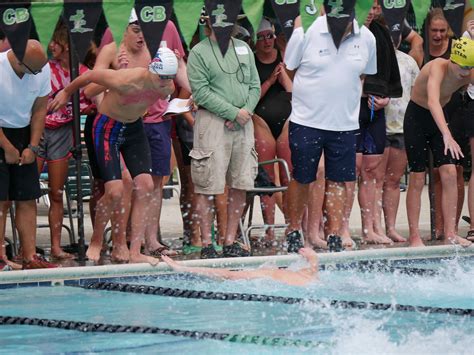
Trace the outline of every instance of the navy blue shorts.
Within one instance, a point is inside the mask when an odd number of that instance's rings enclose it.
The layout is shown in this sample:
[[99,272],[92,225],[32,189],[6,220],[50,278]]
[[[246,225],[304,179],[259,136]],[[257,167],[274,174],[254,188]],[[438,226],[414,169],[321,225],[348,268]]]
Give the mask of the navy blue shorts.
[[316,180],[317,168],[322,154],[324,151],[325,165],[325,178],[331,181],[338,182],[355,181],[356,177],[355,173],[356,165],[356,144],[355,131],[327,131],[300,125],[290,121],[289,128],[289,141],[291,152],[291,157],[293,168],[293,178],[300,183],[307,184]]
[[359,116],[359,122],[360,128],[356,135],[356,149],[357,153],[361,153],[364,155],[383,155],[386,144],[386,121],[384,111],[384,109],[373,112],[373,116],[371,118],[371,111],[368,106],[368,97],[362,97],[361,102]]
[[98,174],[102,180],[107,181],[117,180],[122,178],[122,173],[120,154],[122,155],[125,164],[133,178],[141,174],[151,174],[150,152],[148,147],[142,121],[143,120],[139,119],[131,123],[123,123],[115,120],[99,112],[94,121],[92,131],[92,136],[98,172]]
[[170,175],[171,144],[171,131],[172,121],[168,120],[157,123],[146,123],[144,124],[146,136],[147,136],[151,153],[152,171],[152,175],[159,176],[166,176]]

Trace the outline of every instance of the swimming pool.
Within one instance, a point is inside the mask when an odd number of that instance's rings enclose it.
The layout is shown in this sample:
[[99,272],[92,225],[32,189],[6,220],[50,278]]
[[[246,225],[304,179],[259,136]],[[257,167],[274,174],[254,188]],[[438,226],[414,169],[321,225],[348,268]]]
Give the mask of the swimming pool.
[[[104,280],[110,284],[98,284],[96,279],[65,282],[72,286],[12,288],[0,290],[0,316],[39,318],[124,326],[129,328],[107,328],[113,330],[133,331],[179,329],[180,334],[96,333],[27,325],[4,325],[0,327],[0,353],[58,352],[99,353],[103,352],[134,353],[139,352],[152,353],[171,352],[199,354],[218,353],[239,354],[243,353],[276,354],[301,352],[316,353],[472,353],[473,315],[462,316],[442,313],[443,309],[450,307],[468,309],[474,309],[474,258],[467,256],[443,259],[394,260],[388,265],[386,261],[372,262],[353,262],[349,269],[346,264],[327,264],[322,267],[321,281],[306,288],[285,286],[268,280],[220,282],[204,278],[177,274],[170,274]],[[398,311],[393,307],[386,310],[365,309],[365,302],[436,307],[439,312],[421,311]],[[136,292],[152,291],[170,296],[90,289],[79,287],[93,283],[100,287],[124,283],[143,286],[122,286]],[[361,303],[347,303],[345,308],[331,306],[330,300],[359,301]],[[192,338],[197,334],[213,336],[228,335],[220,340]],[[234,296],[233,300],[204,299],[235,295],[245,293],[248,297]],[[297,268],[302,265],[293,258],[289,267]],[[187,291],[179,292],[174,289],[207,291],[202,293]],[[270,296],[251,299],[251,294]],[[284,303],[288,300],[308,300],[302,302]],[[82,324],[68,323],[80,328]],[[185,298],[187,294],[198,298]]]

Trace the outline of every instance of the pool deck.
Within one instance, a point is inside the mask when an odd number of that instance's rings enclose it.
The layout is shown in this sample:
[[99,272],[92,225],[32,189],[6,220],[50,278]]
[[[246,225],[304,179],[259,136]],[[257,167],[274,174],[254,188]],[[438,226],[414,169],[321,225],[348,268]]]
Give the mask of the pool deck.
[[[323,251],[319,254],[321,262],[331,262],[337,259],[341,262],[366,258],[405,257],[444,256],[459,254],[474,255],[474,245],[466,249],[453,246],[442,246],[439,241],[427,242],[428,247],[422,248],[408,248],[405,243],[397,243],[389,246],[373,245],[365,245],[360,243],[360,209],[356,198],[350,220],[351,232],[357,242],[357,250],[336,254],[329,254]],[[65,273],[70,276],[94,273],[110,272],[114,274],[121,274],[130,272],[134,274],[155,272],[167,270],[165,265],[160,263],[157,267],[142,264],[128,265],[110,265],[110,260],[105,256],[101,261],[101,266],[96,266],[87,260],[85,264],[88,268],[78,267],[78,262],[71,260],[62,262],[62,266],[72,270],[61,270],[60,274]],[[164,200],[161,219],[161,231],[164,242],[179,250],[182,244],[182,222],[180,217],[179,200],[175,193],[171,199]],[[297,256],[287,255],[279,244],[276,248],[259,249],[254,252],[255,257],[250,258],[218,259],[211,261],[192,261],[193,265],[221,266],[242,265],[258,265],[273,258],[267,257],[277,255],[274,259],[287,265],[289,260],[293,260]],[[427,188],[425,188],[422,198],[422,206],[420,227],[423,235],[429,239],[430,227]],[[408,225],[405,210],[405,199],[406,193],[402,191],[399,212],[397,222],[398,230],[404,237],[408,236]],[[37,246],[44,249],[48,252],[49,245],[49,228],[38,228]],[[84,203],[85,212],[84,223],[86,243],[88,243],[92,232],[92,228],[88,211],[88,204]],[[47,208],[41,200],[38,206],[38,224],[47,224]],[[21,278],[26,277],[27,273],[21,271],[0,273],[0,284],[8,279],[17,277]],[[459,235],[465,236],[470,226],[461,219],[459,227]],[[254,223],[261,223],[262,219],[260,209],[256,208],[254,215]],[[179,257],[183,259],[199,259],[199,253]],[[28,271],[32,276],[39,272],[54,275],[54,271],[46,270],[42,271]],[[276,223],[283,223],[283,215],[277,210]],[[276,230],[277,240],[283,241],[283,230]],[[7,237],[11,236],[10,223],[7,223]],[[67,233],[63,230],[63,243],[67,243]],[[462,215],[468,215],[466,202]],[[100,267],[107,267],[104,269],[96,269]],[[264,232],[255,231],[256,234]]]

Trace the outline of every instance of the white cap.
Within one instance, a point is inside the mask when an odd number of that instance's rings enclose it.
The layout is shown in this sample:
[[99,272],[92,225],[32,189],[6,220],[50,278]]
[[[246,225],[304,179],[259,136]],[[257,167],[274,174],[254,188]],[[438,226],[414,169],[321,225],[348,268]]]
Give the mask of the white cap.
[[263,17],[258,28],[257,33],[259,33],[265,31],[270,31],[275,32],[274,27],[271,22],[268,19],[264,18]]
[[163,77],[170,78],[176,76],[178,68],[178,61],[176,56],[173,51],[166,47],[160,47],[157,52],[155,56],[149,65],[149,71],[154,74],[157,74]]
[[138,21],[138,18],[136,13],[135,8],[132,8],[131,13],[129,19],[129,24],[133,23]]

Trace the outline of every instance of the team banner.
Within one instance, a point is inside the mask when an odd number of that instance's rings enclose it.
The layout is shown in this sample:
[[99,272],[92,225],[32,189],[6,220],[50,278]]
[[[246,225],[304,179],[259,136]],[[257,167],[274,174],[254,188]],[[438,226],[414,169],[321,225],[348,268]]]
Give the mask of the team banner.
[[79,2],[72,0],[65,0],[64,5],[63,17],[64,23],[67,24],[71,38],[73,42],[76,53],[80,62],[83,62],[89,49],[90,49],[96,25],[102,12],[102,1],[98,0],[87,2]]
[[178,26],[188,48],[189,48],[192,38],[198,27],[199,19],[201,15],[201,10],[204,4],[204,0],[175,0],[174,3],[173,8],[178,22]]
[[374,2],[373,0],[357,0],[355,5],[356,13],[356,19],[358,23],[359,26],[362,26],[365,22],[369,12]]
[[0,4],[0,17],[1,15],[0,27],[5,34],[17,59],[21,62],[25,56],[26,45],[30,35],[31,24],[30,5],[29,0],[21,3],[4,3]]
[[33,19],[39,39],[46,52],[57,22],[63,10],[63,2],[48,3],[44,3],[32,2],[30,9],[30,13]]
[[287,40],[289,40],[293,31],[294,25],[294,19],[299,15],[300,7],[296,0],[272,0],[271,3],[276,16],[282,28],[282,30]]
[[135,8],[137,15],[144,37],[146,43],[152,58],[154,57],[159,47],[164,30],[172,12],[173,4],[172,0],[135,0]]
[[300,0],[300,10],[299,10],[304,31],[306,31],[309,27],[314,21],[315,19],[321,15],[321,10],[323,6],[323,0]]
[[445,16],[448,22],[456,37],[461,37],[462,33],[462,25],[464,16],[465,0],[445,0],[442,8]]
[[385,0],[381,1],[382,9],[384,16],[390,31],[393,43],[399,43],[402,27],[410,4],[410,0]]
[[216,37],[220,49],[223,56],[224,56],[228,48],[229,42],[236,20],[241,8],[241,1],[229,0],[206,0],[205,3],[207,13],[210,19],[211,25]]
[[128,24],[130,14],[132,9],[134,5],[134,0],[104,0],[102,5],[104,14],[111,32],[113,36],[114,41],[119,45],[122,41],[124,33]]
[[354,8],[355,0],[324,0],[324,8],[326,13],[328,25],[334,44],[338,49],[342,39],[342,38],[350,21],[354,20],[355,12]]
[[255,36],[261,21],[262,17],[265,0],[242,0],[242,7],[254,31],[253,35]]
[[427,14],[429,10],[431,5],[431,1],[427,0],[416,0],[412,2],[412,6],[415,14],[416,20],[416,24],[418,29],[421,29],[425,20]]

